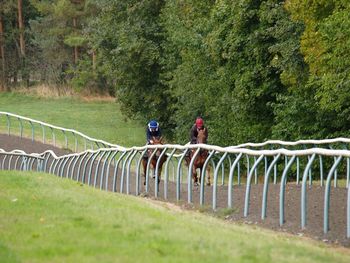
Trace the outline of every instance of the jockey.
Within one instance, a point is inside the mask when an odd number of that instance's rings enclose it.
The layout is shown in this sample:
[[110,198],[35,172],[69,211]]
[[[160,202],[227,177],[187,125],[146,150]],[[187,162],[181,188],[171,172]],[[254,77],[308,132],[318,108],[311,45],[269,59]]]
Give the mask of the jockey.
[[[206,137],[208,137],[208,133],[207,128],[205,128],[203,119],[199,117],[197,117],[197,118],[194,125],[192,127],[190,131],[190,143],[193,144],[197,144],[197,141],[198,131],[201,130],[205,129]],[[207,143],[207,141],[204,142]]]
[[153,120],[151,120],[147,125],[146,133],[147,143],[148,144],[153,144],[152,137],[155,137],[160,138],[161,136],[161,130],[157,121]]

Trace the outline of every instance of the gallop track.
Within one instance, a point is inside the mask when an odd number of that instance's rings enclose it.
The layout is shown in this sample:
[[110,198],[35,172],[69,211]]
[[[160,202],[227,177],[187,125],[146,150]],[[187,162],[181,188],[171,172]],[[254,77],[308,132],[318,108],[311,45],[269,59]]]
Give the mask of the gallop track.
[[[261,204],[263,188],[263,184],[252,185],[250,205],[250,212],[247,218],[243,218],[243,211],[245,192],[245,185],[234,185],[233,196],[234,207],[233,211],[225,211],[230,213],[225,216],[225,220],[230,221],[242,222],[248,224],[257,225],[271,229],[309,237],[331,243],[337,243],[346,247],[350,247],[350,240],[346,238],[346,201],[347,189],[338,187],[331,189],[330,219],[330,231],[325,236],[323,233],[323,213],[324,191],[322,187],[315,185],[308,187],[308,209],[307,214],[308,218],[306,230],[302,231],[300,227],[300,205],[301,187],[289,182],[286,188],[286,197],[285,195],[286,208],[285,215],[286,221],[283,227],[279,227],[279,196],[280,184],[270,184],[269,189],[267,215],[266,220],[261,220]],[[20,149],[28,153],[40,153],[46,150],[52,150],[58,155],[65,155],[67,151],[56,147],[28,139],[15,136],[0,135],[0,148],[9,151],[16,149]],[[168,186],[168,201],[172,202],[187,208],[190,206],[186,205],[187,185],[183,183],[181,195],[183,202],[177,202],[175,184],[170,182]],[[219,210],[227,206],[227,186],[220,186],[218,190],[218,204]],[[211,207],[212,187],[205,187],[205,207]],[[193,208],[199,208],[199,188],[193,188]],[[130,194],[135,194],[135,174],[133,174],[130,183]],[[148,197],[154,196],[154,180],[152,180],[150,186]],[[163,192],[163,182],[161,181],[160,186],[159,199],[162,200]],[[112,191],[112,180],[109,178],[107,190]],[[118,193],[120,188],[120,175],[116,183]],[[95,169],[93,171],[91,181],[94,182]],[[112,178],[112,171],[107,177]],[[98,183],[101,178],[97,178]],[[87,184],[87,177],[85,181]]]

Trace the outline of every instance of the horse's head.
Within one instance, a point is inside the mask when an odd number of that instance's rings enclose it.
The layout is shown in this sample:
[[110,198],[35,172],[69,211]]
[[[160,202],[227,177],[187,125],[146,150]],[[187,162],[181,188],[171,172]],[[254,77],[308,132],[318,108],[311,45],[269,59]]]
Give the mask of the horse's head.
[[199,144],[203,144],[206,143],[207,139],[207,133],[205,128],[198,131],[197,139],[197,143]]
[[[163,138],[161,137],[155,137],[153,136],[150,142],[151,145],[162,145],[163,143]],[[161,153],[162,150],[160,149],[158,149],[155,155],[156,158],[158,158]],[[151,149],[150,153],[152,151]]]
[[[148,149],[147,152],[147,158],[143,158],[142,161],[144,172],[145,179],[147,174],[146,170],[149,164],[153,170],[154,174],[153,173],[153,178],[157,177],[156,176],[156,172],[158,169],[158,185],[160,181],[160,180],[163,163],[166,161],[167,157],[164,151],[164,149],[156,145],[162,145],[163,143],[162,137],[155,137],[153,136],[149,142],[150,145],[155,145],[156,148]],[[162,154],[163,151],[163,154],[161,158],[160,155]],[[146,179],[144,183],[145,185],[146,183]]]
[[151,145],[156,145],[163,144],[163,138],[161,137],[155,137],[153,136],[151,141]]

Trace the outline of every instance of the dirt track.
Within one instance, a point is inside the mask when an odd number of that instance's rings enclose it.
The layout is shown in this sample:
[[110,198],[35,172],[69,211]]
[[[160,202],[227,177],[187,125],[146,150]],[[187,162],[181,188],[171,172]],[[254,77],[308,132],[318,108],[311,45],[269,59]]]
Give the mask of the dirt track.
[[[346,205],[347,189],[343,188],[332,188],[331,193],[330,216],[330,230],[327,235],[323,235],[323,213],[324,189],[319,186],[308,187],[307,192],[308,196],[307,217],[307,228],[303,232],[300,227],[300,203],[301,187],[297,186],[293,183],[288,183],[286,188],[285,205],[285,217],[286,221],[283,227],[279,227],[279,196],[280,184],[274,185],[270,184],[269,188],[267,218],[263,221],[260,219],[261,213],[262,185],[252,185],[251,191],[250,208],[250,215],[246,218],[243,217],[243,211],[245,192],[245,185],[238,186],[234,185],[233,196],[234,208],[229,215],[222,216],[228,221],[236,221],[260,226],[279,231],[306,236],[329,243],[334,243],[342,245],[346,247],[350,247],[350,240],[346,238]],[[27,139],[21,138],[14,136],[0,135],[0,148],[6,150],[21,149],[28,153],[34,152],[39,153],[49,149],[53,150],[58,155],[65,154],[67,151]],[[190,206],[186,204],[187,196],[187,184],[181,184],[181,202],[176,202],[176,190],[174,182],[169,182],[168,187],[168,201],[176,203],[183,207],[197,209],[199,206],[199,187],[193,188],[193,198],[194,204]],[[227,207],[227,186],[219,186],[218,191],[218,204],[219,210],[218,214],[224,214],[219,209]],[[212,203],[212,187],[205,187],[205,207],[200,209],[209,211]],[[135,174],[131,174],[130,183],[130,193],[135,195]],[[113,169],[111,169],[108,178],[108,184],[107,189],[112,191],[113,179]],[[146,195],[153,199],[154,193],[154,180],[151,178],[149,193]],[[102,188],[105,189],[105,179],[97,176],[96,181],[96,187],[100,187],[100,182],[102,182]],[[92,176],[90,179],[90,184],[94,185],[95,179],[96,165],[92,165]],[[160,189],[159,196],[164,197],[164,187],[163,180],[160,184]],[[117,191],[120,192],[120,172],[116,181]],[[86,184],[89,178],[84,178]],[[124,182],[124,193],[126,187]]]

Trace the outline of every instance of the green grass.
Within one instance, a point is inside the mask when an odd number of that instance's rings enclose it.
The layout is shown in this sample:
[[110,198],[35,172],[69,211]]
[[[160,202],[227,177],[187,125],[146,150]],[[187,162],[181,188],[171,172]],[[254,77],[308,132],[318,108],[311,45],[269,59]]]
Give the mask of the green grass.
[[104,192],[90,188],[69,180],[58,178],[47,174],[0,171],[0,262],[7,262],[294,262],[350,262],[350,255],[349,251],[334,248],[313,241],[249,226],[225,223],[224,221],[197,213],[170,208],[163,203],[159,204],[135,197]]
[[[0,111],[5,111],[31,118],[66,128],[74,129],[91,137],[124,146],[143,145],[145,144],[144,126],[138,122],[130,120],[121,114],[119,105],[114,102],[88,102],[72,98],[67,98],[51,99],[25,95],[14,93],[0,93]],[[19,134],[19,123],[15,118],[10,121],[12,125],[11,130],[14,134]],[[41,126],[35,127],[36,138],[41,140],[42,136]],[[0,118],[0,128],[4,131],[6,127],[6,118]],[[27,123],[25,135],[28,137],[31,136],[31,127]],[[62,145],[64,138],[60,132],[57,139]],[[47,129],[46,134],[51,136],[51,131]]]

